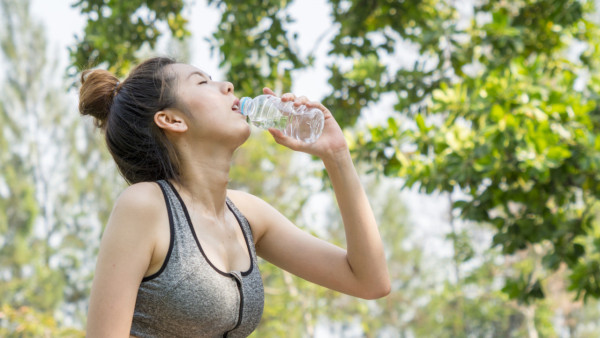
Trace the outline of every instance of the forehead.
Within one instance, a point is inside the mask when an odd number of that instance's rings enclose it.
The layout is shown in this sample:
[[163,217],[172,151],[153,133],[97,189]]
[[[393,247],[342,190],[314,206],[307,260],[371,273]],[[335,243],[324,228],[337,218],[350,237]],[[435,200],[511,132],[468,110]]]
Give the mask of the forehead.
[[209,80],[212,77],[197,67],[187,64],[178,63],[170,65],[171,70],[176,74],[178,79],[185,80],[199,76],[204,77]]

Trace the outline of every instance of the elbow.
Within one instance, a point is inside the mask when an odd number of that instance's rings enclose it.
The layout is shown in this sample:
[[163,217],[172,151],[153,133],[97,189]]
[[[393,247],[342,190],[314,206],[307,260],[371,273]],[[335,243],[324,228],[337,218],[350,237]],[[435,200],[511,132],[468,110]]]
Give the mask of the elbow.
[[373,300],[378,299],[385,297],[390,294],[391,290],[391,284],[388,278],[385,281],[381,283],[377,286],[369,287],[363,295],[361,295],[361,298],[369,300]]
[[390,294],[391,290],[391,287],[389,283],[388,283],[386,287],[381,288],[375,293],[373,295],[370,299],[374,300],[375,299],[379,299],[385,297]]

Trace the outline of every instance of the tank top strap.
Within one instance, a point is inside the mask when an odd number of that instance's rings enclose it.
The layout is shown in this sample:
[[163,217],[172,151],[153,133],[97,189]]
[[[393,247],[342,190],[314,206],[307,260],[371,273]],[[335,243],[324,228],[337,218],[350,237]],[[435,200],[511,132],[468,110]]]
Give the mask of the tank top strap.
[[245,237],[249,245],[247,246],[250,248],[253,261],[256,263],[257,261],[257,256],[254,243],[253,236],[249,222],[241,212],[229,198],[228,196],[226,199],[226,203],[229,209],[231,210],[241,226]]
[[170,235],[174,238],[175,246],[180,247],[176,249],[182,249],[181,246],[186,246],[196,247],[192,237],[187,234],[190,232],[189,228],[188,221],[182,201],[177,192],[171,183],[165,180],[156,181],[160,186],[163,192],[167,205],[172,234]]

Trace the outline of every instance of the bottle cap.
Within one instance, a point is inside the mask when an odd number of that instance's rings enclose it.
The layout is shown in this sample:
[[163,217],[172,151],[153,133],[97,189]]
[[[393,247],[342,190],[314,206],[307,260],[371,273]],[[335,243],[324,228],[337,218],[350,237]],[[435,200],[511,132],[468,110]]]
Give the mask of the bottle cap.
[[240,100],[240,111],[242,115],[247,116],[249,115],[250,111],[249,107],[251,102],[251,98],[249,97],[242,97]]

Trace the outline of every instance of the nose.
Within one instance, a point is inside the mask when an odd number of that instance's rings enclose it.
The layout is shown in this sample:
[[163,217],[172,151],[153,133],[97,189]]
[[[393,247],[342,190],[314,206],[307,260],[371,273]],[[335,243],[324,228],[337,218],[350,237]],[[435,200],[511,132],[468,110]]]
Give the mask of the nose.
[[223,89],[226,94],[233,93],[234,89],[234,85],[230,82],[226,81],[223,83],[224,85]]

